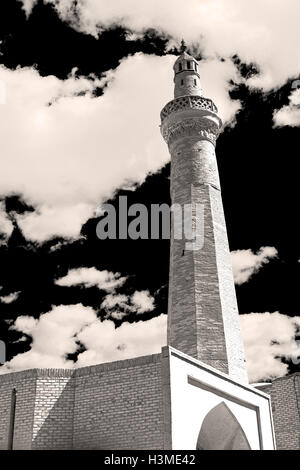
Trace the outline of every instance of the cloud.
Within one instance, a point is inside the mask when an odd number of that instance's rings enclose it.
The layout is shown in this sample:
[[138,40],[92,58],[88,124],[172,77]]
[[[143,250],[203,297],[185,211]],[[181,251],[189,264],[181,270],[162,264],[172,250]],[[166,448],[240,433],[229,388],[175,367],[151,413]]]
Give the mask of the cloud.
[[[5,239],[9,238],[13,230],[13,225],[6,213],[3,202],[0,201],[0,235],[4,236]],[[1,245],[1,241],[0,239],[0,243]]]
[[18,297],[20,293],[21,292],[13,292],[8,295],[0,297],[0,300],[2,303],[9,304],[15,301]]
[[289,98],[289,105],[285,106],[279,110],[275,110],[273,117],[275,127],[279,127],[286,126],[296,127],[300,126],[300,88],[296,89],[298,90],[293,91]]
[[[39,242],[55,236],[74,238],[79,236],[82,224],[93,215],[93,210],[102,202],[113,195],[118,188],[130,182],[142,182],[149,172],[156,171],[168,161],[169,155],[159,131],[159,114],[162,107],[172,96],[172,71],[173,57],[159,57],[137,54],[122,61],[117,69],[108,73],[102,82],[94,78],[77,78],[73,75],[66,80],[60,80],[53,76],[41,77],[36,70],[25,68],[11,71],[0,65],[0,79],[5,83],[7,99],[6,104],[0,106],[0,134],[2,161],[0,179],[1,195],[20,193],[26,202],[36,207],[36,211],[17,216],[18,221],[27,238]],[[104,83],[109,83],[102,97],[93,97],[93,90]],[[7,220],[4,228],[8,230]]]
[[253,274],[257,273],[263,265],[268,263],[272,258],[276,258],[278,253],[274,247],[262,247],[257,253],[253,253],[251,249],[243,250],[238,250],[231,252],[231,258],[234,280],[236,284],[240,285],[246,282],[251,278]]
[[78,367],[93,364],[115,360],[121,360],[160,352],[162,346],[166,346],[166,329],[167,315],[161,315],[148,321],[144,321],[133,323],[123,322],[121,326],[116,329],[112,321],[108,320],[91,325],[81,332],[78,336],[79,340],[84,344],[87,350],[79,355],[78,360]]
[[[112,321],[108,319],[101,321],[92,308],[78,304],[66,306],[62,305],[52,307],[51,311],[41,315],[39,319],[26,316],[19,317],[10,328],[32,337],[32,343],[29,351],[16,355],[13,359],[0,368],[0,373],[33,368],[76,368],[100,363],[126,359],[150,354],[159,353],[161,349],[166,343],[167,315],[161,315],[150,320],[133,323],[124,322],[117,329]],[[300,355],[300,347],[295,340],[295,336],[300,329],[300,317],[290,317],[276,313],[253,313],[241,316],[241,324],[246,354],[248,373],[251,382],[266,380],[285,375],[287,371],[287,365],[281,362],[281,358],[297,360]],[[78,349],[78,343],[84,345],[85,351],[78,354],[77,362],[67,359],[67,355],[75,353]]]
[[[94,77],[76,77],[74,71],[68,79],[60,80],[53,76],[41,77],[36,70],[25,68],[11,71],[0,65],[0,78],[6,86],[6,104],[0,107],[0,133],[2,160],[0,179],[1,195],[21,194],[25,201],[35,207],[35,211],[16,215],[17,221],[27,239],[39,242],[58,236],[72,239],[79,237],[82,224],[93,215],[97,206],[112,195],[119,188],[134,182],[141,183],[149,172],[155,172],[169,160],[168,150],[159,132],[159,115],[162,108],[173,96],[173,70],[174,56],[149,56],[138,53],[121,61],[116,70],[107,72],[106,76],[100,81]],[[232,61],[221,62],[215,59],[203,61],[201,68],[203,75],[203,85],[206,95],[215,100],[224,121],[231,122],[240,106],[239,101],[232,101],[229,96],[230,87],[229,81],[233,76],[237,82],[240,78]],[[99,97],[93,96],[94,89],[107,83],[104,94]],[[7,232],[10,228],[9,224],[0,210],[2,225]]]
[[[161,347],[166,344],[166,315],[161,315],[148,321],[129,324],[125,322],[117,329],[111,320],[100,321],[92,308],[79,304],[67,306],[55,306],[47,313],[41,315],[39,319],[21,315],[10,328],[32,337],[31,350],[17,355],[10,361],[0,368],[0,373],[35,368],[72,368],[152,354],[160,352]],[[77,362],[66,359],[67,355],[75,353],[78,348],[78,341],[86,348],[85,352],[79,354]]]
[[150,294],[148,290],[144,291],[137,291],[132,295],[131,300],[134,306],[136,306],[136,310],[138,314],[144,313],[150,311],[152,311],[154,307],[154,299]]
[[55,236],[70,239],[78,238],[83,224],[88,218],[92,217],[94,213],[94,206],[86,203],[77,203],[79,204],[51,206],[44,204],[34,212],[28,212],[21,215],[16,215],[16,219],[25,237],[27,238],[41,243],[46,240]]
[[105,308],[109,310],[114,308],[117,306],[121,306],[125,308],[127,304],[128,300],[128,296],[121,294],[112,295],[114,294],[108,294],[105,298],[101,305],[102,308]]
[[25,10],[27,17],[30,14],[34,6],[37,4],[38,0],[20,0],[23,4],[23,9]]
[[127,315],[131,313],[134,313],[138,315],[143,313],[152,311],[154,308],[154,298],[149,294],[151,293],[147,290],[143,291],[136,291],[130,296],[125,295],[121,294],[108,294],[103,301],[100,307],[105,310],[107,314],[107,318],[122,319]]
[[[298,0],[286,0],[283,5],[282,0],[204,0],[190,0],[186,2],[178,0],[116,0],[109,2],[105,0],[76,0],[76,9],[74,0],[46,0],[54,5],[62,19],[84,32],[96,36],[103,30],[119,23],[136,34],[150,28],[171,36],[171,42],[180,41],[183,36],[189,44],[197,44],[205,57],[230,57],[237,53],[243,61],[256,63],[260,69],[260,74],[250,79],[249,84],[267,90],[278,87],[290,78],[299,76],[300,58],[298,48],[300,41],[300,31],[298,25],[300,13],[300,5]],[[26,0],[28,12],[31,1]]]
[[231,79],[235,83],[239,83],[243,81],[232,61],[228,60],[221,61],[215,58],[211,59],[204,60],[200,62],[201,85],[204,95],[212,99],[218,108],[218,112],[225,125],[234,123],[235,117],[241,106],[240,102],[237,100],[230,100],[229,93],[233,87],[230,83]]
[[106,270],[100,271],[93,267],[88,268],[80,268],[70,269],[67,275],[55,281],[55,285],[71,287],[72,286],[81,285],[86,287],[90,287],[95,286],[102,290],[109,291],[113,291],[114,289],[123,285],[126,279],[125,277],[121,277],[119,273],[113,273]]
[[240,316],[242,332],[245,348],[248,374],[250,383],[256,382],[286,375],[288,371],[288,366],[281,361],[280,358],[297,360],[300,355],[300,346],[295,340],[295,336],[298,332],[300,328],[300,317],[289,317],[278,312],[272,313],[253,313]]
[[98,319],[92,308],[79,305],[62,306],[54,306],[51,311],[41,315],[38,320],[31,317],[25,316],[18,317],[11,329],[24,333],[32,337],[32,345],[29,351],[16,355],[13,359],[0,368],[1,373],[12,371],[34,368],[70,368],[74,366],[74,362],[66,359],[66,354],[76,352],[78,346],[76,336],[84,328]]
[[129,311],[129,306],[128,304],[129,300],[128,296],[120,294],[108,294],[103,301],[100,307],[105,310],[107,314],[106,318],[110,317],[119,320],[123,319]]
[[21,316],[16,319],[16,320],[12,328],[11,329],[22,332],[30,336],[33,332],[38,323],[38,320],[33,318],[34,317],[26,316]]

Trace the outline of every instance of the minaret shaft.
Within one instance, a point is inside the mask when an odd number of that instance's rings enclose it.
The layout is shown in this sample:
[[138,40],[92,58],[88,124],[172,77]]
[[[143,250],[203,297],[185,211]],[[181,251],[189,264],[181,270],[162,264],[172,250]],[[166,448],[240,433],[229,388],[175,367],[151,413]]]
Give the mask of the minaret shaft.
[[[215,105],[209,99],[193,95],[185,95],[175,99],[166,105],[161,114],[162,120],[161,131],[168,145],[171,156],[171,194],[172,204],[179,204],[182,208],[188,203],[194,209],[198,203],[204,209],[204,220],[196,221],[197,213],[193,212],[194,225],[198,222],[203,224],[203,245],[200,249],[190,250],[186,249],[188,240],[175,238],[172,224],[170,264],[168,321],[168,344],[173,347],[206,363],[240,381],[247,382],[247,378],[236,297],[231,264],[215,151],[215,143],[221,124]],[[185,53],[175,62],[175,89],[177,97],[181,81],[178,63],[182,62],[180,69],[184,69],[186,60],[189,65],[195,60]],[[193,83],[190,74],[188,84]],[[195,76],[199,77],[195,67]],[[199,87],[199,82],[194,83]]]

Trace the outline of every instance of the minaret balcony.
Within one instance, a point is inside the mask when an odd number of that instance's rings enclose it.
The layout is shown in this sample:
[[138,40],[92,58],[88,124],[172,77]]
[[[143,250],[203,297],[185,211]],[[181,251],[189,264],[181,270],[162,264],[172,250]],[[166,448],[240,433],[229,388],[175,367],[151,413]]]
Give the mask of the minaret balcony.
[[211,99],[200,96],[196,96],[190,95],[192,96],[185,96],[179,97],[167,103],[161,112],[161,124],[171,113],[188,109],[198,109],[207,110],[217,114],[218,110],[216,106]]

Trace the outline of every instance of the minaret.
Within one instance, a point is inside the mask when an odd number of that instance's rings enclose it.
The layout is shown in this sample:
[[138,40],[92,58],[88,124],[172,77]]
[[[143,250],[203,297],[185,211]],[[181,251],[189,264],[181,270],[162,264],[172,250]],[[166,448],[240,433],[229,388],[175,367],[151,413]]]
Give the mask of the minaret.
[[166,105],[161,112],[161,132],[168,145],[171,156],[171,194],[172,204],[180,205],[191,204],[194,224],[201,221],[196,219],[195,205],[201,205],[204,215],[202,223],[204,244],[201,249],[186,249],[188,240],[175,238],[173,223],[172,228],[170,262],[168,322],[168,345],[173,347],[227,374],[234,379],[247,383],[247,377],[242,339],[225,222],[215,150],[216,139],[222,124],[213,101],[202,96],[197,60],[187,53],[183,43],[181,53],[174,65],[175,98]]

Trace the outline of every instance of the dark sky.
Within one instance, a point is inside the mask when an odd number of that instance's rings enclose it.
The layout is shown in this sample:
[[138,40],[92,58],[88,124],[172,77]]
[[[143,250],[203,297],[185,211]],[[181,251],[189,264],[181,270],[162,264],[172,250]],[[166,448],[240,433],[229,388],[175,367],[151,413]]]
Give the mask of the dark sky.
[[[273,128],[273,111],[287,105],[292,83],[287,83],[280,89],[266,93],[250,90],[244,85],[235,85],[230,95],[243,103],[237,117],[237,124],[232,128],[226,128],[217,141],[217,154],[229,241],[231,250],[250,248],[255,251],[264,246],[274,246],[280,254],[255,275],[249,282],[236,287],[240,313],[279,311],[292,317],[299,314],[300,234],[298,222],[299,188],[298,158],[299,130],[291,127]],[[100,241],[96,236],[95,229],[98,219],[91,219],[82,228],[82,239],[70,243],[66,242],[57,250],[51,252],[51,247],[64,240],[55,239],[40,245],[26,241],[17,225],[7,245],[0,246],[0,283],[3,287],[1,295],[22,291],[17,300],[10,304],[0,304],[1,337],[6,340],[8,359],[30,347],[30,341],[15,342],[22,334],[9,330],[7,320],[13,320],[20,315],[28,315],[38,318],[41,313],[49,311],[52,305],[81,303],[98,310],[104,294],[95,287],[84,289],[76,286],[69,288],[54,285],[53,280],[67,274],[69,268],[84,266],[118,272],[129,277],[122,289],[127,295],[137,290],[149,289],[156,302],[155,310],[143,316],[145,320],[167,311],[167,294],[169,251],[169,242],[165,240],[123,240]],[[95,74],[100,78],[104,72],[117,67],[120,59],[136,52],[148,54],[164,55],[168,38],[152,30],[147,31],[142,40],[126,41],[126,31],[120,27],[104,31],[98,39],[79,32],[61,21],[52,7],[39,2],[27,20],[17,0],[0,0],[0,20],[1,62],[11,70],[19,66],[34,66],[42,76],[54,75],[61,79],[66,78],[73,68],[77,66],[79,75]],[[131,201],[147,204],[169,202],[169,164],[156,174],[149,175],[144,183],[134,191],[122,191]],[[8,195],[4,199],[8,215],[35,209],[26,205],[20,195]],[[235,56],[234,61],[238,64],[244,77],[256,72],[250,64],[241,64]],[[125,320],[136,321],[133,314]]]

